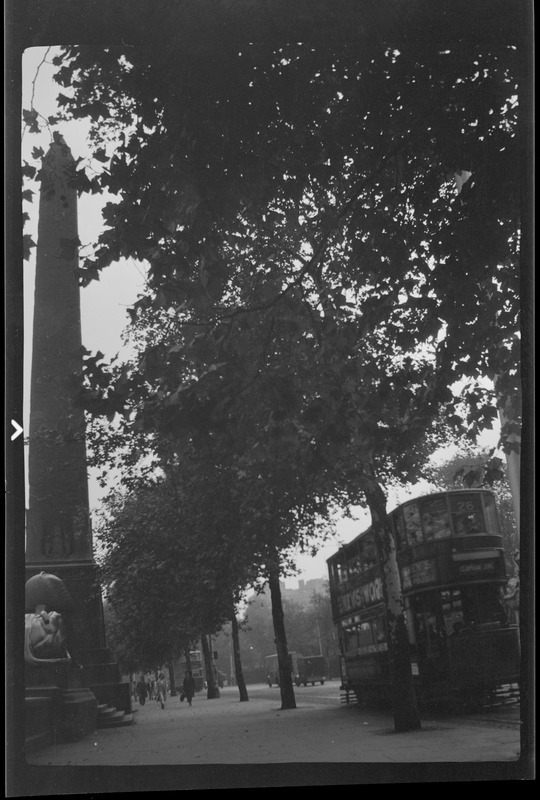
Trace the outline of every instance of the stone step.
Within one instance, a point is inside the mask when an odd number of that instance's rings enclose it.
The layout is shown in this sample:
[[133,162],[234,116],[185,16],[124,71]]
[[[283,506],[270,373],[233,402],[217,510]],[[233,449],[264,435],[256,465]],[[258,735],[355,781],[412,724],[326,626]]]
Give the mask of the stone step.
[[98,708],[97,728],[121,727],[133,724],[134,720],[132,713],[127,713],[123,710],[119,710],[112,706],[101,704]]
[[48,731],[43,731],[43,732],[27,735],[25,738],[25,743],[24,747],[26,752],[28,753],[46,746],[52,744],[52,734]]
[[125,682],[114,682],[112,683],[106,683],[90,684],[89,687],[92,691],[97,699],[98,703],[114,707],[127,713],[132,713],[132,703],[129,683]]
[[98,721],[109,719],[118,713],[115,707],[109,706],[105,708],[98,711]]
[[134,723],[134,719],[133,714],[128,714],[122,711],[116,711],[113,716],[100,720],[98,719],[98,728],[120,727],[129,726]]

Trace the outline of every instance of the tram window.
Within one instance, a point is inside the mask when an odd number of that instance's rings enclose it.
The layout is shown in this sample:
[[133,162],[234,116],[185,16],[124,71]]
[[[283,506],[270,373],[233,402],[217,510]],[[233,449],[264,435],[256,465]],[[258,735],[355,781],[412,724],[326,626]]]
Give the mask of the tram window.
[[469,535],[475,533],[480,533],[482,529],[479,516],[476,514],[462,514],[455,517],[456,533],[459,535]]
[[483,516],[483,512],[479,494],[465,495],[459,494],[451,498],[452,517],[454,529],[456,535],[468,535],[485,531]]
[[494,496],[487,494],[483,495],[486,521],[486,528],[489,533],[500,535],[500,528]]
[[410,503],[403,508],[408,543],[410,547],[422,542],[423,538],[421,526],[419,507],[417,503]]
[[361,573],[362,567],[358,550],[358,547],[355,547],[353,551],[348,553],[347,565],[347,569],[349,578],[357,575]]
[[361,564],[362,571],[365,571],[371,568],[377,564],[377,556],[375,542],[368,540],[360,543],[359,548],[359,557]]
[[450,521],[445,499],[436,498],[427,500],[422,503],[422,522],[425,536],[427,540],[445,538],[451,535]]
[[358,625],[358,646],[362,647],[370,645],[373,643],[371,627],[371,622],[363,622]]
[[418,641],[433,641],[439,638],[441,634],[444,635],[445,629],[442,623],[441,606],[441,600],[440,593],[436,591],[432,591],[419,594],[412,598],[412,605],[415,621],[416,637]]
[[461,595],[460,590],[442,590],[441,595],[442,607],[443,629],[447,636],[451,636],[456,635],[463,626],[463,613]]
[[504,622],[504,611],[500,602],[500,596],[498,590],[498,585],[490,583],[467,587],[463,587],[461,591],[463,611],[463,619],[465,628],[492,622]]
[[380,616],[373,619],[371,624],[372,624],[373,639],[374,643],[380,643],[386,641],[386,636],[385,625],[383,616]]
[[345,654],[355,654],[358,646],[358,639],[355,625],[351,627],[348,627],[343,630],[343,640],[344,650]]
[[367,542],[364,550],[364,554],[365,562],[368,568],[374,567],[377,563],[377,553],[376,546],[374,542]]
[[337,563],[337,570],[338,582],[341,583],[346,581],[348,576],[347,573],[347,567],[346,563],[340,562]]
[[360,571],[360,567],[359,560],[357,557],[348,561],[347,568],[348,573],[349,577],[356,576]]
[[431,612],[423,612],[416,615],[417,623],[417,633],[418,639],[425,638],[429,640],[438,637],[439,631],[438,621],[436,615]]

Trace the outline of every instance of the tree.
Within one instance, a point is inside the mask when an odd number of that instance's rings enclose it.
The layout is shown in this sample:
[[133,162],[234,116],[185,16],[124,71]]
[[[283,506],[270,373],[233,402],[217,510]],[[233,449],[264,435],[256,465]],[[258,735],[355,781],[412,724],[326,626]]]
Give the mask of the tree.
[[[158,304],[193,304],[206,320],[213,315],[212,302],[226,285],[230,301],[236,300],[230,278],[242,276],[230,254],[243,253],[243,264],[299,260],[286,285],[304,282],[315,293],[334,288],[358,289],[371,280],[376,300],[409,306],[404,335],[417,341],[445,330],[447,336],[438,351],[442,401],[455,410],[447,386],[455,377],[487,374],[497,379],[500,407],[510,409],[510,426],[519,423],[519,340],[514,339],[519,294],[516,271],[519,219],[518,143],[516,121],[520,10],[501,2],[492,6],[493,19],[481,18],[482,36],[462,37],[461,3],[427,8],[421,2],[406,10],[398,1],[353,10],[344,2],[331,18],[332,42],[277,46],[274,37],[266,46],[250,47],[264,27],[247,1],[244,35],[235,26],[238,13],[221,7],[219,18],[227,31],[216,48],[215,28],[189,5],[179,11],[169,9],[157,23],[152,12],[148,21],[149,48],[98,52],[88,48],[69,48],[59,60],[58,83],[75,89],[75,97],[61,97],[68,115],[94,119],[98,157],[106,160],[111,135],[122,136],[109,166],[95,184],[121,194],[121,203],[110,205],[105,216],[112,229],[103,236],[94,258],[84,260],[86,280],[122,253],[150,260],[150,279]],[[327,4],[316,3],[307,17],[291,6],[279,26],[313,31]],[[469,422],[474,429],[488,420],[494,406],[473,388],[467,397]],[[198,57],[186,40],[200,25],[209,31]],[[260,287],[263,303],[284,289],[284,276]],[[468,25],[474,30],[481,20],[468,9]],[[307,258],[299,245],[312,247]],[[81,188],[89,188],[82,170]],[[505,18],[503,31],[494,21]]]
[[132,646],[132,642],[128,631],[122,621],[121,616],[116,614],[114,610],[109,603],[104,603],[104,620],[106,631],[108,645],[114,655],[115,660],[120,666],[122,673],[127,673],[131,674],[142,668],[146,668],[148,664],[141,660],[143,654],[133,651]]
[[[498,402],[519,424],[519,340],[516,336],[519,294],[516,276],[519,212],[515,103],[517,63],[515,42],[486,24],[483,38],[472,44],[457,37],[462,23],[455,5],[444,10],[450,47],[430,35],[441,19],[416,5],[396,40],[370,36],[374,10],[366,11],[360,34],[346,47],[299,44],[254,48],[225,37],[210,59],[178,48],[178,30],[150,29],[160,46],[137,52],[67,48],[60,79],[75,86],[76,98],[61,101],[73,116],[93,116],[98,147],[127,120],[130,124],[98,184],[122,196],[105,211],[109,226],[94,256],[83,264],[84,281],[123,254],[150,260],[149,292],[137,309],[153,304],[178,311],[193,332],[181,344],[181,356],[198,360],[197,380],[188,386],[164,385],[145,409],[159,418],[184,416],[195,426],[206,426],[219,398],[237,400],[233,387],[239,369],[219,368],[222,344],[234,341],[236,365],[250,364],[251,354],[241,355],[242,333],[260,331],[259,313],[272,309],[302,309],[301,324],[289,319],[301,346],[295,353],[305,360],[314,341],[323,379],[294,382],[303,388],[302,402],[287,402],[288,412],[309,409],[325,416],[312,421],[308,436],[297,430],[286,453],[298,455],[315,441],[334,483],[350,490],[353,476],[370,509],[384,571],[394,669],[398,729],[418,726],[417,713],[402,704],[410,692],[398,572],[381,479],[417,469],[413,450],[429,430],[439,406],[446,408],[453,423],[474,433],[497,413],[489,393],[472,386],[459,398],[467,407],[461,412],[449,387],[460,378],[497,377]],[[266,375],[283,390],[290,388],[278,361],[266,366]],[[385,30],[386,12],[401,6],[390,3],[376,20]],[[361,358],[343,356],[361,343]],[[271,537],[291,528],[271,525]]]
[[236,610],[233,606],[231,618],[231,632],[234,664],[236,681],[239,691],[241,703],[249,700],[246,684],[243,673],[241,657],[240,642],[240,638],[239,633],[240,629],[236,614]]
[[146,491],[146,497],[141,494],[135,499],[113,498],[109,500],[106,524],[98,534],[98,540],[106,547],[106,553],[100,560],[100,571],[107,598],[118,635],[112,638],[125,643],[124,659],[128,656],[133,667],[149,669],[169,661],[184,635],[190,636],[189,628],[182,630],[176,602],[179,598],[175,568],[178,560],[169,554],[169,568],[165,563],[164,558],[167,548],[171,549],[171,541],[166,543],[164,533],[172,523],[168,508],[156,519],[153,505],[157,492]]
[[[145,478],[127,494],[115,494],[108,500],[107,513],[97,538],[105,549],[101,561],[101,573],[109,601],[114,613],[115,627],[120,627],[119,641],[127,643],[125,656],[141,665],[150,666],[172,662],[180,651],[194,639],[201,628],[211,631],[219,627],[229,614],[229,608],[224,603],[224,592],[220,580],[222,565],[217,565],[222,554],[217,539],[196,527],[189,511],[189,496],[179,497],[178,488],[170,479],[156,479],[152,482]],[[204,559],[199,555],[206,545],[215,555],[214,561],[207,553]]]
[[275,653],[274,630],[270,604],[266,594],[256,595],[250,599],[241,621],[240,640],[243,662],[250,671],[263,669],[265,657]]
[[200,638],[205,667],[205,671],[207,686],[207,699],[216,699],[220,697],[219,688],[217,684],[213,661],[213,654],[211,651],[207,635],[203,633]]

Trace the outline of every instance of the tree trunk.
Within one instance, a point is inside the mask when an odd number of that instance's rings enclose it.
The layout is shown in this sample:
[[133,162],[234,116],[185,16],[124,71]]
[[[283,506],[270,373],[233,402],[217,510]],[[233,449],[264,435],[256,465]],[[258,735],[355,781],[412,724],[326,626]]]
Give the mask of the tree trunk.
[[501,432],[505,431],[506,427],[510,429],[514,428],[514,431],[508,434],[508,443],[515,448],[505,453],[507,468],[507,477],[510,488],[517,531],[518,543],[519,548],[520,534],[520,493],[521,435],[515,429],[519,427],[512,412],[512,403],[507,400],[498,390],[500,386],[500,378],[496,376],[493,382],[496,395],[501,427]]
[[401,732],[420,729],[421,725],[411,668],[409,644],[395,543],[386,509],[386,497],[377,481],[373,476],[366,491],[366,497],[372,517],[372,527],[383,572],[383,593],[386,609],[387,633],[392,691],[394,725],[396,732]]
[[167,665],[168,672],[169,674],[170,696],[176,696],[177,694],[175,682],[174,669],[174,661],[170,661]]
[[205,667],[207,686],[207,699],[216,699],[220,697],[220,693],[215,678],[214,668],[212,654],[208,641],[208,638],[204,633],[201,637],[201,642]]
[[285,629],[284,618],[279,581],[279,569],[277,559],[275,564],[270,565],[268,574],[272,608],[272,614],[275,637],[276,650],[278,657],[280,680],[281,704],[281,710],[295,709],[296,705]]
[[233,647],[233,654],[235,670],[235,675],[239,693],[240,702],[248,701],[249,699],[246,685],[243,674],[240,651],[239,632],[234,606],[231,618],[231,631]]

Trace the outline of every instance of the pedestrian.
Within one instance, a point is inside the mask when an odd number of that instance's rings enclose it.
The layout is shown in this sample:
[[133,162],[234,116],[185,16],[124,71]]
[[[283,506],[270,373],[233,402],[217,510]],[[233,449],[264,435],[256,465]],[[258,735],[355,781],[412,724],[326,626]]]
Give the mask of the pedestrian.
[[165,708],[165,704],[167,692],[167,685],[164,676],[161,672],[158,678],[156,689],[157,687],[157,699],[161,704],[161,708],[163,709]]
[[192,706],[192,701],[195,691],[195,683],[191,671],[185,671],[185,676],[183,682],[183,693],[185,698],[188,702],[188,706]]
[[136,687],[140,705],[145,705],[146,699],[148,692],[147,685],[145,681],[143,676],[141,675]]

